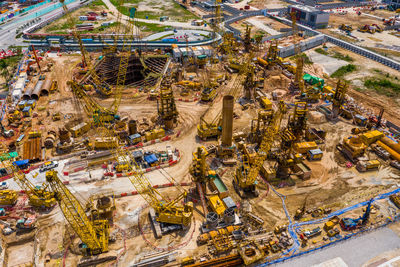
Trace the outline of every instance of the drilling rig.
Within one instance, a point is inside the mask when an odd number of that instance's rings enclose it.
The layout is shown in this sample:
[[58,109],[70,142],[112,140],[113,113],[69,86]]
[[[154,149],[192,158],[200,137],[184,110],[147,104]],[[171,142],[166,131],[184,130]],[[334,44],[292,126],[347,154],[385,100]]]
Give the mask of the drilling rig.
[[238,194],[242,197],[246,197],[246,195],[251,194],[258,197],[258,193],[256,189],[256,180],[259,174],[259,172],[273,144],[275,137],[278,133],[283,116],[286,112],[286,107],[283,101],[280,101],[278,109],[273,116],[273,117],[262,138],[262,140],[253,164],[250,165],[248,157],[245,155],[243,155],[243,160],[241,164],[237,167],[233,182],[234,187]]

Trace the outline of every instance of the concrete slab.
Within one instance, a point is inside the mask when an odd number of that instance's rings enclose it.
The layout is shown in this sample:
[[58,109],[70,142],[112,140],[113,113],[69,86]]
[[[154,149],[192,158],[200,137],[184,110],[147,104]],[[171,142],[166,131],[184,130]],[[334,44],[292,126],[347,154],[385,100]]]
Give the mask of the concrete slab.
[[280,267],[290,267],[294,266],[299,267],[305,267],[315,265],[340,256],[349,267],[357,267],[361,266],[369,260],[387,251],[398,249],[400,248],[400,237],[393,231],[389,228],[385,227],[358,237],[353,238],[316,252],[311,253],[283,263],[274,265]]

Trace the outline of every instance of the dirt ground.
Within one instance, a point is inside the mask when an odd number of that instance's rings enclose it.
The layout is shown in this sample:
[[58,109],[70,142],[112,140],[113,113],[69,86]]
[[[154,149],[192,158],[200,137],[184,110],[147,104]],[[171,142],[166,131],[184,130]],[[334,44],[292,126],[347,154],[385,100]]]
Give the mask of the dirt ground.
[[[307,210],[323,206],[336,209],[365,200],[399,182],[400,172],[393,169],[386,163],[377,171],[361,174],[353,167],[346,167],[347,160],[336,150],[335,146],[350,135],[350,131],[354,126],[349,121],[341,120],[335,124],[324,121],[318,123],[308,122],[309,126],[322,129],[328,132],[325,144],[319,146],[325,155],[320,162],[304,161],[312,170],[311,178],[304,181],[294,176],[295,186],[281,188],[278,192],[286,196],[285,202],[291,216],[301,205],[308,194]],[[196,204],[192,226],[184,231],[165,236],[158,241],[154,237],[147,217],[148,209],[143,198],[139,195],[120,198],[115,201],[117,207],[111,232],[116,238],[116,242],[110,244],[110,251],[108,255],[118,255],[118,266],[131,265],[141,257],[158,250],[165,250],[169,247],[177,248],[179,258],[191,255],[199,256],[207,253],[207,246],[197,247],[196,239],[199,234],[199,226],[204,220],[200,203]],[[181,151],[181,159],[177,165],[145,175],[153,184],[164,183],[168,180],[179,182],[191,182],[189,168],[192,163],[192,154],[198,146],[211,144],[218,145],[217,141],[200,141],[196,136],[200,116],[207,112],[204,117],[206,121],[211,121],[221,112],[223,96],[237,86],[236,74],[231,74],[231,79],[219,86],[218,95],[212,103],[188,102],[176,101],[179,117],[177,127],[171,132],[172,140],[167,143],[153,144],[148,149],[159,149],[169,145]],[[40,111],[31,128],[44,131],[49,128],[55,128],[63,126],[68,118],[75,116],[77,112],[70,89],[66,86],[66,82],[72,77],[73,69],[80,60],[79,56],[73,55],[51,57],[55,64],[52,73],[48,73],[50,79],[58,79],[60,91],[48,97],[41,97],[37,106],[47,106],[47,111]],[[67,266],[75,266],[80,257],[76,253],[77,238],[70,239],[72,235],[59,208],[55,208],[51,213],[40,218],[40,227],[36,237],[39,241],[40,261],[48,254],[52,254],[49,266],[57,266],[65,255]],[[265,220],[265,228],[268,232],[278,225],[287,224],[287,218],[282,207],[282,201],[265,182],[259,179],[258,186],[260,198],[249,199],[254,212]],[[157,113],[157,102],[147,100],[147,93],[140,92],[135,88],[128,88],[124,90],[119,112],[121,116],[138,120],[140,124],[145,117],[149,121],[153,121]],[[87,171],[76,174],[76,179],[68,187],[85,200],[94,190],[113,189],[116,194],[136,190],[127,178],[112,178],[85,184],[78,181]],[[366,107],[372,109],[377,113],[379,106],[385,106],[384,117],[399,123],[400,106],[391,105],[393,99],[376,95],[371,92],[363,93],[351,89],[349,95]],[[259,105],[253,102],[246,111],[236,102],[234,110],[235,117],[232,132],[249,131],[251,120],[257,116]],[[286,92],[291,80],[275,69],[267,72],[263,91],[268,95],[275,90]],[[370,73],[373,67],[396,74],[393,70],[339,48],[329,47],[357,59],[355,63],[361,67],[350,80],[357,80]],[[221,177],[229,191],[230,195],[237,204],[243,202],[233,188],[232,181],[236,167],[224,167],[217,161],[216,170],[220,173],[225,172]],[[315,65],[305,65],[305,71],[313,75],[324,77],[322,66]],[[34,252],[30,243],[21,247],[17,246],[9,251],[10,255],[17,254],[26,249],[31,257]],[[161,194],[172,200],[180,193],[177,188],[160,189]],[[218,65],[213,69],[202,71],[190,69],[188,73],[196,72],[200,81],[203,72],[224,72],[224,65]],[[109,107],[114,99],[104,99],[93,92],[93,98],[103,106]],[[50,115],[60,111],[64,120],[53,122]],[[296,102],[292,95],[286,94],[282,99],[288,103]],[[334,86],[336,81],[326,77],[326,84]],[[175,98],[179,98],[180,89],[173,86]],[[283,121],[284,126],[293,109],[289,110]],[[367,155],[373,160],[377,157],[368,151]],[[242,94],[242,86],[238,86],[238,94]],[[191,92],[188,99],[199,92]],[[97,133],[93,131],[86,136],[92,136]],[[22,261],[17,256],[13,261]],[[315,111],[313,106],[309,111]],[[75,176],[69,176],[72,181]]]
[[268,1],[258,0],[253,0],[249,2],[249,4],[252,8],[253,7],[260,9],[268,8],[269,9],[280,8],[287,7],[289,4],[283,1],[277,0]]

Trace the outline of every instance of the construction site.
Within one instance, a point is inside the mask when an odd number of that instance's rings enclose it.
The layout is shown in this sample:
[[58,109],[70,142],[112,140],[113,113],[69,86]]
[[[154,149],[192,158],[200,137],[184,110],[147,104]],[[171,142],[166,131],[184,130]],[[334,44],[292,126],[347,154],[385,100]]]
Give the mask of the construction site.
[[[81,11],[73,13],[64,1],[59,1],[64,13],[61,19],[65,33],[50,33],[45,38],[51,45],[44,49],[36,38],[24,52],[1,108],[0,199],[0,259],[4,266],[263,266],[287,262],[287,266],[297,266],[295,259],[349,239],[356,240],[374,230],[388,228],[400,237],[400,104],[397,83],[398,71],[388,65],[327,42],[304,50],[304,44],[314,36],[301,25],[302,16],[293,9],[289,12],[251,19],[243,18],[232,24],[233,31],[224,27],[224,14],[235,14],[233,5],[227,7],[217,0],[210,9],[184,1],[177,3],[194,16],[208,16],[201,29],[168,29],[150,41],[140,25],[142,14],[131,3],[118,2],[129,16],[109,8],[109,1],[95,10],[114,20],[104,34],[89,39],[76,24],[76,14],[83,16]],[[352,29],[342,11],[332,12],[328,27],[320,31],[350,38]],[[391,89],[369,90],[365,78],[381,79],[391,80]],[[362,259],[378,265],[386,261],[376,260],[385,250]],[[353,73],[336,74],[350,62],[356,66]],[[365,21],[358,21],[359,34],[368,32]],[[38,35],[57,28],[49,22]],[[277,37],[273,39],[259,23],[264,23]],[[246,2],[236,9],[241,12],[251,8]],[[379,15],[389,18],[391,13],[380,11]],[[400,256],[393,247],[391,259]],[[274,1],[272,6],[281,7],[282,1]],[[69,45],[76,42],[75,50]]]

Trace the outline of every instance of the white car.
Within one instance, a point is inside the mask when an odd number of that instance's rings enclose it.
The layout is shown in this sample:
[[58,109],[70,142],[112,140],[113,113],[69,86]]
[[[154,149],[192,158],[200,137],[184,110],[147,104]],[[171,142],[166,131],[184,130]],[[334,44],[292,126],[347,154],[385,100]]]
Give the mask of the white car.
[[52,169],[58,167],[58,162],[56,161],[48,161],[50,162],[46,162],[41,166],[39,170],[40,172],[44,172]]

